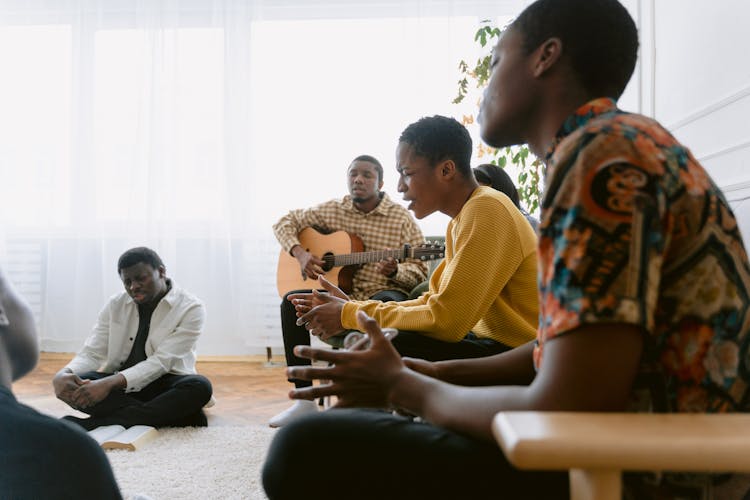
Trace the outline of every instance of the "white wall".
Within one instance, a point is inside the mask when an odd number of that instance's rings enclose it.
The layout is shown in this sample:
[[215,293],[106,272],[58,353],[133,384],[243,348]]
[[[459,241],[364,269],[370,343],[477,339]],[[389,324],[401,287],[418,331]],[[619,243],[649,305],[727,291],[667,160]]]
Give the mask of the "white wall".
[[627,6],[638,16],[641,33],[641,55],[639,72],[634,80],[639,86],[641,112],[656,118],[687,146],[708,171],[730,201],[738,218],[746,246],[750,247],[750,203],[744,199],[750,197],[750,62],[750,40],[747,36],[747,28],[750,24],[750,3],[745,0],[632,0]]

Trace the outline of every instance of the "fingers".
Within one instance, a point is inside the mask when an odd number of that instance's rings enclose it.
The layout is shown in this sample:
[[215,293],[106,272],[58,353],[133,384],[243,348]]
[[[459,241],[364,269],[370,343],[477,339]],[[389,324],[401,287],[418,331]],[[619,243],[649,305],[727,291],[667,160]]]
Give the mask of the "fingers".
[[358,325],[360,326],[360,330],[369,334],[370,338],[374,341],[380,341],[384,340],[384,337],[380,327],[375,319],[369,316],[363,311],[358,311],[357,316]]
[[337,286],[332,283],[322,275],[318,277],[319,284],[331,295],[338,298],[349,301],[349,297]]
[[331,376],[332,367],[326,366],[296,366],[287,368],[287,377],[292,379],[307,380],[309,381],[323,379],[329,379]]
[[[331,301],[332,297],[330,293],[327,291],[322,291],[315,289],[317,290],[313,290],[313,295],[315,299],[317,299],[322,302],[327,302]],[[329,286],[330,284],[331,283],[324,279],[320,283],[326,282]]]
[[[329,349],[320,349],[307,346],[295,346],[294,351],[295,355],[299,357],[309,359],[314,361],[319,360],[334,363],[342,359],[342,355],[345,351],[337,351]],[[304,367],[291,367],[286,370],[290,377],[297,378],[296,371],[306,368]]]
[[73,395],[71,399],[74,404],[76,408],[87,408],[90,404],[90,397],[87,392],[83,389],[78,389]]
[[303,300],[307,299],[308,300],[312,297],[312,293],[310,292],[301,292],[299,293],[291,294],[287,296],[287,300],[294,302],[294,300]]
[[323,288],[329,292],[333,292],[333,291],[338,289],[338,287],[331,282],[327,279],[326,279],[324,275],[320,274],[322,275],[318,276],[318,280],[320,284]]
[[336,395],[336,388],[331,384],[323,384],[325,385],[320,385],[297,389],[295,389],[289,392],[289,399],[299,399],[312,400],[324,397]]
[[402,360],[408,368],[421,373],[426,373],[429,369],[431,367],[432,363],[426,361],[421,359],[411,358],[407,357],[403,357]]
[[313,307],[306,301],[301,299],[297,299],[299,300],[293,302],[295,309],[295,313],[298,318],[302,315],[308,313]]
[[298,319],[296,321],[296,325],[298,326],[302,326],[309,322],[310,322],[310,320],[314,318],[314,314],[311,310],[301,315],[298,315]]
[[411,369],[416,369],[418,370],[421,365],[422,361],[422,360],[404,356],[402,360],[407,367]]

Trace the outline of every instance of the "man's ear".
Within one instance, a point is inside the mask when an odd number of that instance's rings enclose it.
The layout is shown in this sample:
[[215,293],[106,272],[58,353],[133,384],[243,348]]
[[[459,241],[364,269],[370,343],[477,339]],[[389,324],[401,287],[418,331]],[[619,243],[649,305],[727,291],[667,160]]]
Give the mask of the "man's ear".
[[451,180],[455,176],[456,172],[456,167],[455,163],[452,159],[448,159],[439,163],[436,168],[439,170],[439,174],[442,179],[447,180]]
[[435,167],[436,172],[437,170],[438,178],[444,181],[451,181],[456,175],[456,163],[452,160],[445,160],[438,163]]
[[533,71],[533,76],[538,78],[551,69],[560,59],[562,55],[563,49],[562,41],[559,38],[553,37],[546,40],[536,49]]
[[161,265],[158,268],[159,275],[161,278],[165,278],[166,276],[166,271],[165,266]]

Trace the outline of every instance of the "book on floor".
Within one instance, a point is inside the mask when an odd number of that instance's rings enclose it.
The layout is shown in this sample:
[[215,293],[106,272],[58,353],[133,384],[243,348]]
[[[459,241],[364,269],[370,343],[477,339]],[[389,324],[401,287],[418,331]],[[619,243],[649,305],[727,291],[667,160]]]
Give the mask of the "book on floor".
[[136,425],[126,429],[124,426],[118,425],[100,426],[87,433],[100,444],[103,449],[121,449],[134,451],[153,439],[158,433],[157,429],[153,427],[144,425]]

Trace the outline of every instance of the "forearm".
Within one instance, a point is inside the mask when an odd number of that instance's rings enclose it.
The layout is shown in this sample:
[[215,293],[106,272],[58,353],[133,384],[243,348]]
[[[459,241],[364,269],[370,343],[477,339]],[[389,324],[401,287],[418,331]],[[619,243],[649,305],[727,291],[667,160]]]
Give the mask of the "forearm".
[[122,374],[118,372],[98,380],[109,388],[109,392],[116,389],[125,389],[127,384],[126,378]]
[[491,424],[494,416],[498,411],[531,409],[533,405],[529,399],[530,388],[514,386],[469,388],[452,385],[406,369],[389,395],[389,401],[393,407],[404,409],[421,417],[435,425],[482,440],[492,441]]
[[523,386],[531,384],[536,374],[533,364],[532,354],[535,342],[530,342],[511,350],[497,355],[482,358],[451,360],[436,362],[435,367],[439,379],[452,384],[468,386],[517,385]]
[[152,382],[169,372],[164,366],[165,362],[155,353],[144,360],[124,370],[120,373],[124,378],[126,382],[124,387],[127,392],[138,392]]
[[[469,324],[464,315],[454,313],[438,300],[431,300],[428,305],[426,296],[422,296],[414,300],[396,303],[372,301],[351,301],[344,304],[341,316],[341,323],[344,328],[357,328],[357,312],[362,311],[377,320],[381,327],[395,328],[406,331],[417,331],[427,336],[448,342],[457,342],[464,337],[474,323]],[[455,308],[456,312],[462,310],[459,306]],[[433,293],[430,298],[434,297]]]

